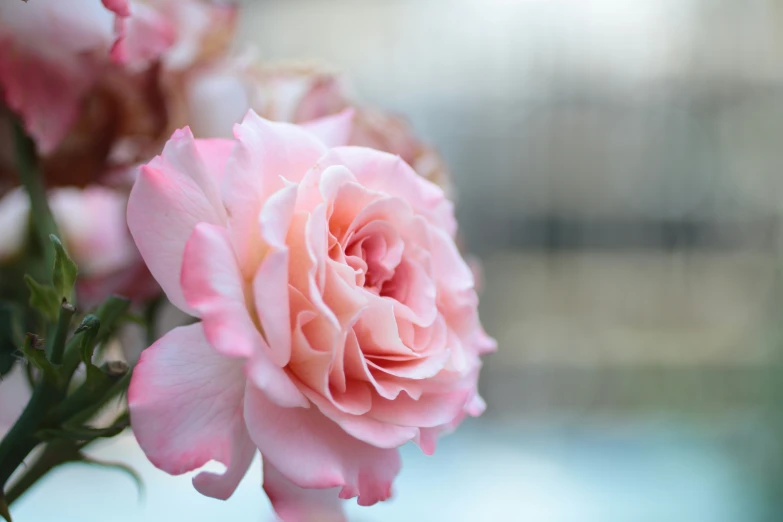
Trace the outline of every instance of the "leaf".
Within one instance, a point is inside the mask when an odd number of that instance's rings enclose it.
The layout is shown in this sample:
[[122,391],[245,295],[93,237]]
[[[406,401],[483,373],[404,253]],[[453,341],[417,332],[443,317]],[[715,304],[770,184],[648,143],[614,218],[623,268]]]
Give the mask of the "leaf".
[[58,383],[58,376],[56,371],[52,366],[50,362],[46,357],[45,352],[37,346],[39,342],[38,337],[28,333],[20,350],[29,363],[38,368],[43,374],[45,379],[51,383]]
[[53,273],[53,281],[54,287],[59,294],[60,299],[72,300],[72,296],[78,270],[76,265],[69,256],[59,238],[55,234],[49,236],[55,251]]
[[101,305],[95,313],[100,322],[100,327],[98,335],[98,340],[104,340],[109,336],[115,326],[116,321],[121,318],[130,305],[130,301],[126,298],[115,296],[111,296]]
[[137,488],[139,500],[142,500],[145,491],[143,481],[141,477],[135,469],[128,465],[120,462],[102,461],[86,455],[82,454],[82,458],[81,462],[91,465],[113,469],[126,473],[134,482]]
[[73,334],[81,334],[80,349],[82,361],[88,365],[91,363],[101,325],[100,319],[96,315],[88,314],[82,321]]
[[24,278],[30,293],[30,306],[41,312],[44,316],[52,322],[56,321],[58,316],[61,303],[61,298],[55,288],[51,286],[41,284],[36,281],[27,273]]

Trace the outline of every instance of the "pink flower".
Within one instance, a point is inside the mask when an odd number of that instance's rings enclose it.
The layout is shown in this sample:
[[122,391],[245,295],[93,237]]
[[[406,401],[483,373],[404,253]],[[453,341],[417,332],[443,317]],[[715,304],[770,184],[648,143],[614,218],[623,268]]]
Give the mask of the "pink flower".
[[160,156],[142,168],[128,203],[128,224],[143,258],[172,303],[202,321],[173,330],[142,353],[128,393],[134,433],[152,463],[170,474],[188,473],[213,459],[227,465],[223,476],[204,472],[195,477],[194,486],[205,495],[228,499],[259,449],[265,466],[264,487],[279,514],[287,521],[302,520],[303,511],[339,511],[337,499],[357,497],[361,506],[390,498],[393,479],[401,466],[397,447],[414,440],[427,454],[433,453],[438,435],[455,427],[465,415],[479,415],[484,407],[476,389],[481,355],[496,348],[480,325],[472,275],[453,242],[456,228],[452,205],[439,187],[421,178],[399,157],[366,148],[325,146],[348,134],[349,112],[319,123],[311,132],[300,126],[266,121],[251,111],[235,129],[235,140],[195,140],[188,128],[175,133]]
[[[129,234],[125,220],[126,195],[120,192],[99,186],[92,186],[85,189],[63,188],[54,189],[49,192],[49,202],[64,245],[78,267],[77,295],[81,306],[88,308],[100,302],[111,294],[120,294],[136,300],[143,300],[157,293],[157,286],[149,275]],[[0,226],[9,231],[0,243],[0,261],[7,261],[20,254],[29,235],[30,208],[28,196],[22,189],[16,188],[0,199]]]
[[[200,69],[227,53],[235,31],[237,10],[236,5],[210,0],[105,0],[106,9],[98,0],[37,0],[33,2],[3,2],[0,6],[0,43],[5,47],[0,62],[0,131],[6,127],[4,114],[14,112],[22,118],[29,134],[36,140],[41,158],[41,168],[50,186],[65,185],[85,186],[94,182],[109,183],[106,179],[158,154],[173,130],[182,126],[182,92],[193,70]],[[13,151],[0,147],[0,180],[13,179]],[[0,194],[8,188],[0,185]],[[5,104],[12,111],[3,111]]]
[[0,58],[0,87],[6,104],[22,118],[29,132],[36,140],[42,152],[47,153],[54,149],[77,118],[82,98],[93,85],[118,38],[115,28],[123,24],[122,19],[130,15],[128,0],[106,0],[103,4],[98,0],[38,0],[34,2],[0,2],[0,44],[3,48]]

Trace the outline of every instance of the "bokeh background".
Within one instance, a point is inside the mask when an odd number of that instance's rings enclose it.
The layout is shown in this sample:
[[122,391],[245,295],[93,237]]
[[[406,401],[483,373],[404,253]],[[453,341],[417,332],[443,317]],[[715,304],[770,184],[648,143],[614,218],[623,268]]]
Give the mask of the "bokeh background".
[[[241,40],[256,46],[259,58],[272,61],[307,58],[345,71],[361,101],[407,115],[419,133],[442,151],[454,174],[461,227],[467,247],[483,260],[482,316],[501,349],[487,360],[481,383],[489,411],[443,441],[434,458],[408,447],[395,501],[370,509],[350,508],[358,521],[703,522],[783,521],[782,497],[783,380],[777,366],[783,355],[783,285],[779,239],[783,176],[783,3],[769,0],[247,0]],[[226,505],[197,496],[188,482],[156,474],[126,439],[100,451],[131,456],[149,484],[141,507],[128,497],[125,477],[105,477],[105,507],[124,520],[263,520],[269,510],[258,492],[257,470]],[[20,520],[38,520],[42,502],[54,502],[49,495],[32,494],[19,505]],[[72,468],[59,471],[51,481],[87,480],[91,470]]]

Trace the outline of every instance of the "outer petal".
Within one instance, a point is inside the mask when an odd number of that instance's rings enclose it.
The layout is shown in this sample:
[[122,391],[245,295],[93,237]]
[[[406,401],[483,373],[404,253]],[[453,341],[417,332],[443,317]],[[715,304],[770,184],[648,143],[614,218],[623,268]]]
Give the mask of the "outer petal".
[[225,176],[228,160],[237,142],[232,139],[209,138],[211,139],[199,139],[195,140],[195,147],[203,161],[207,174],[216,180],[218,186]]
[[235,125],[235,134],[239,144],[233,153],[223,185],[223,199],[230,215],[229,226],[232,240],[244,274],[250,278],[258,266],[264,251],[264,247],[258,228],[258,218],[263,204],[270,195],[285,186],[284,179],[297,183],[327,149],[314,135],[296,125],[270,122],[261,118],[251,109],[241,124]]
[[184,296],[187,302],[201,317],[205,334],[211,345],[219,352],[232,357],[251,357],[255,351],[261,349],[262,339],[247,310],[244,283],[224,228],[207,223],[201,223],[196,225],[184,251],[181,275],[181,283]]
[[329,147],[347,146],[353,130],[353,121],[355,113],[354,109],[350,108],[337,114],[302,123],[300,125],[315,135],[325,144]]
[[267,461],[263,462],[264,489],[279,517],[285,522],[348,522],[343,512],[342,503],[338,496],[339,488],[321,489],[304,489],[297,486],[290,481],[272,465]]
[[270,359],[270,351],[253,322],[247,309],[244,282],[225,230],[217,226],[201,222],[194,230],[185,250],[182,271],[182,288],[188,304],[202,316],[204,333],[211,344],[216,350],[226,355],[251,359],[250,374],[257,386],[264,390],[276,403],[287,407],[306,406],[307,401],[283,370]]
[[315,408],[281,408],[267,399],[265,395],[248,386],[245,402],[245,417],[249,432],[266,460],[277,468],[286,477],[299,487],[320,489],[341,487],[340,498],[351,498],[357,496],[359,505],[370,505],[390,497],[392,481],[399,471],[401,464],[397,449],[381,449],[357,440],[346,433],[336,424],[325,417]]
[[208,165],[214,171],[213,158],[207,164],[197,150],[197,144],[188,128],[175,132],[162,154],[143,167],[130,195],[127,212],[128,225],[140,252],[151,272],[173,304],[188,313],[196,313],[185,301],[180,284],[180,273],[185,245],[195,225],[200,222],[222,224],[225,220],[225,210],[219,200],[217,181],[218,173],[211,174]]
[[194,480],[194,484],[203,494],[224,499],[231,495],[249,466],[255,449],[248,436],[242,416],[245,381],[241,362],[221,356],[212,350],[205,338],[200,323],[174,329],[142,353],[134,372],[128,394],[128,399],[134,433],[140,445],[155,466],[171,474],[181,474],[199,468],[211,460],[216,460],[228,466],[223,476],[201,473]]

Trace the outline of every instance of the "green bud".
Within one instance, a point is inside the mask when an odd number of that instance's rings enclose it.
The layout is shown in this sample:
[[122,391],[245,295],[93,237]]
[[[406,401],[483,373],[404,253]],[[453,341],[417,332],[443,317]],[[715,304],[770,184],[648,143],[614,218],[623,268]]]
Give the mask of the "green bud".
[[76,278],[78,271],[77,267],[67,253],[62,243],[58,237],[53,234],[49,236],[53,245],[55,253],[54,258],[53,277],[52,279],[55,290],[59,293],[59,298],[71,301]]

